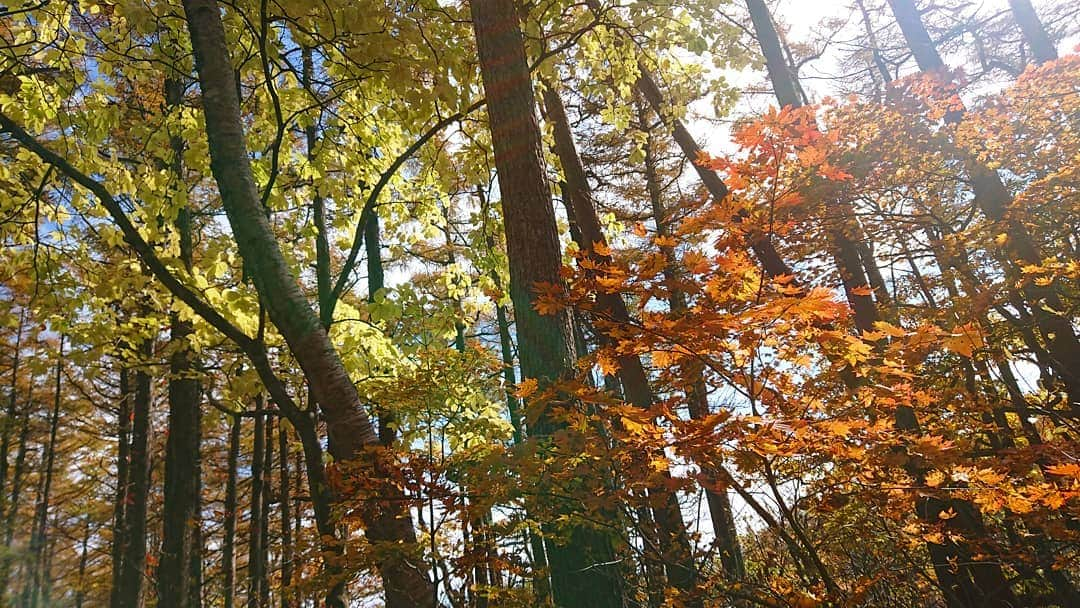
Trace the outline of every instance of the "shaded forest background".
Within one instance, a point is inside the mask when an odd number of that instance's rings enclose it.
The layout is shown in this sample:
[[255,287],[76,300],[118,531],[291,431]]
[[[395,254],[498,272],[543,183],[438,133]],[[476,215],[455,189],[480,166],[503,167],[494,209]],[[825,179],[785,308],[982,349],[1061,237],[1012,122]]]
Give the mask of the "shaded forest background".
[[839,0],[812,7],[760,0],[398,1],[32,0],[0,10],[0,607],[514,607],[898,606],[963,608],[1080,605],[1080,58],[1080,7],[1064,1]]

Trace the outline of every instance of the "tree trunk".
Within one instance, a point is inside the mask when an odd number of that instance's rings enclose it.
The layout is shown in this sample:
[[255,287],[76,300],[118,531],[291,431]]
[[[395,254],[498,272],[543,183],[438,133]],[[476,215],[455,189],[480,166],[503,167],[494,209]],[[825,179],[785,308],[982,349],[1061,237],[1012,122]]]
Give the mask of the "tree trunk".
[[[602,265],[611,263],[610,257],[598,255],[593,249],[594,245],[606,245],[591,189],[583,165],[579,156],[562,100],[552,84],[546,82],[543,96],[545,107],[554,132],[555,148],[561,163],[573,218],[580,232],[579,249]],[[683,520],[677,497],[674,492],[655,487],[648,490],[653,519],[657,527],[659,546],[669,585],[679,590],[688,606],[700,605],[700,599],[693,600],[695,593],[697,570],[688,531]],[[638,356],[620,356],[618,373],[626,398],[638,408],[649,410],[653,405],[654,395],[646,372]],[[620,294],[598,293],[596,297],[602,313],[618,323],[630,323],[630,314]],[[611,343],[615,339],[598,330],[601,341]],[[664,478],[670,478],[670,471],[664,470]]]
[[[874,331],[880,315],[871,296],[860,291],[869,285],[864,269],[864,260],[851,233],[855,221],[846,202],[840,202],[843,223],[829,230],[833,251],[847,299],[854,313],[856,328],[862,333]],[[927,546],[934,562],[940,585],[948,597],[956,582],[976,581],[988,594],[981,599],[987,604],[962,604],[973,608],[977,605],[1005,606],[1015,602],[1000,566],[989,562],[973,563],[965,547],[954,543],[944,545],[928,542]],[[969,533],[982,531],[977,511],[969,502],[957,500],[944,501],[931,497],[922,497],[917,500],[916,510],[920,518],[931,523],[938,521],[937,514],[951,507],[964,514],[948,524]],[[918,433],[919,425],[915,412],[910,406],[903,405],[896,408],[895,425],[900,432]],[[770,19],[763,24],[755,23],[757,36],[766,55],[776,51],[777,36]],[[779,100],[784,103],[781,92],[791,87],[790,83],[776,82],[783,74],[770,74]],[[939,566],[958,558],[959,565],[955,573]],[[921,479],[922,471],[913,471],[917,479]],[[748,0],[749,5],[759,0]]]
[[286,426],[283,421],[279,421],[278,432],[279,474],[279,508],[281,523],[281,577],[280,602],[281,608],[294,608],[296,604],[293,599],[292,578],[294,551],[292,537],[291,495],[291,482],[289,466],[289,452]]
[[[568,311],[542,316],[534,309],[534,287],[538,281],[557,286],[564,284],[559,274],[561,255],[549,187],[546,180],[540,132],[535,111],[535,101],[517,11],[513,0],[473,0],[471,8],[485,92],[501,196],[511,279],[510,294],[514,304],[522,375],[548,385],[572,371],[575,355]],[[560,535],[566,542],[549,541],[547,548],[555,604],[561,606],[615,607],[623,605],[617,570],[611,565],[614,554],[610,539],[586,528],[572,526],[568,533]],[[555,421],[543,413],[532,430],[536,436],[547,437],[555,430]]]
[[[514,388],[517,382],[514,365],[513,346],[509,326],[506,307],[496,302],[496,320],[500,341],[500,352],[503,365],[504,390],[507,404],[507,412],[512,428],[512,441],[515,446],[520,445],[524,442],[521,411],[521,405],[514,393]],[[525,533],[526,541],[530,548],[533,573],[532,579],[535,605],[540,606],[549,606],[551,601],[550,582],[547,575],[548,562],[543,541],[535,528],[526,528]],[[497,289],[502,287],[498,273],[492,273]],[[489,247],[493,246],[493,240],[489,237]]]
[[261,498],[262,504],[259,548],[260,552],[259,558],[261,575],[259,579],[259,608],[270,608],[270,590],[269,579],[271,567],[269,559],[270,549],[270,539],[269,532],[271,521],[271,497],[274,443],[273,439],[275,417],[268,413],[265,420],[264,455],[263,466],[262,493]]
[[9,399],[4,418],[0,427],[0,514],[7,511],[6,490],[8,478],[9,458],[9,453],[17,416],[16,406],[17,402],[17,385],[22,343],[21,339],[25,320],[25,311],[20,311],[20,315],[13,350]]
[[[737,581],[746,578],[746,571],[730,501],[726,492],[718,492],[707,486],[704,490],[714,532],[714,540],[724,572],[730,581]],[[647,127],[647,110],[639,105],[639,120],[646,134],[645,149],[645,169],[646,185],[658,236],[669,236],[671,232],[667,223],[667,212],[664,207],[653,142],[652,129]],[[689,413],[692,419],[702,419],[709,414],[707,386],[699,364],[690,374],[693,383],[686,392]],[[667,262],[664,272],[666,280],[670,283],[669,306],[673,314],[684,314],[688,308],[685,295],[677,286],[675,251],[671,247],[665,247],[663,252]]]
[[[975,197],[974,202],[986,218],[1000,226],[999,230],[1007,234],[1005,245],[994,249],[995,257],[1003,267],[1010,282],[1025,282],[1021,289],[1036,325],[1045,342],[1050,361],[1066,390],[1070,415],[1080,419],[1080,343],[1071,320],[1063,313],[1066,309],[1058,294],[1058,285],[1041,286],[1023,279],[1020,267],[1026,264],[1040,265],[1043,259],[1035,240],[1025,224],[1011,216],[1012,197],[997,172],[970,155],[961,152],[961,159],[970,178]],[[924,26],[913,0],[889,0],[890,5],[905,38],[923,72],[945,74],[946,67]],[[963,109],[945,115],[946,122],[957,123],[963,118]]]
[[1056,48],[1030,0],[1009,0],[1009,4],[1014,17],[1020,27],[1026,43],[1031,50],[1035,62],[1040,64],[1057,59],[1058,55]]
[[[169,416],[165,460],[162,545],[157,575],[158,608],[198,608],[200,594],[196,565],[201,558],[200,459],[200,384],[196,374],[197,361],[188,341],[194,329],[190,321],[183,321],[175,311],[170,313],[170,375],[168,385]],[[174,225],[180,243],[180,260],[190,272],[192,265],[192,234],[191,215],[186,206],[179,210]],[[173,155],[171,169],[176,190],[186,189],[183,165],[184,142],[177,134],[169,138]],[[165,82],[165,100],[168,107],[176,109],[181,105],[184,85],[176,76],[168,76]]]
[[388,608],[436,606],[434,589],[424,572],[401,554],[411,552],[417,541],[403,492],[389,481],[388,464],[367,448],[378,444],[376,432],[362,405],[360,397],[319,319],[305,299],[283,255],[260,201],[248,156],[232,64],[218,4],[215,0],[184,0],[184,7],[200,80],[213,173],[242,258],[253,273],[253,279],[272,320],[303,370],[326,420],[333,454],[337,463],[355,463],[356,474],[365,476],[381,485],[372,494],[381,500],[366,501],[362,516],[369,541],[401,550],[383,552],[379,564]]
[[90,520],[88,516],[85,521],[84,533],[80,543],[80,552],[78,572],[78,583],[74,600],[75,608],[83,608],[85,598],[86,580],[86,574],[88,558],[88,548],[91,531]]
[[120,393],[117,416],[118,436],[116,490],[113,514],[113,535],[111,551],[112,561],[112,587],[110,597],[110,608],[122,608],[120,593],[123,586],[123,561],[126,555],[127,539],[126,507],[130,489],[130,438],[132,419],[132,396],[129,385],[129,370],[125,366],[119,373]]
[[262,581],[265,576],[263,554],[261,544],[263,540],[262,528],[265,524],[263,514],[264,501],[263,492],[266,446],[266,416],[263,397],[260,393],[255,400],[254,433],[252,449],[248,536],[248,571],[247,608],[267,608],[260,603]]
[[781,106],[800,107],[802,99],[798,92],[797,80],[790,70],[784,55],[784,51],[775,27],[772,21],[771,13],[763,0],[746,0],[747,8],[755,31],[766,61],[766,65],[770,80],[773,84],[774,92]]
[[124,534],[125,543],[118,597],[118,606],[125,608],[136,608],[142,605],[142,591],[144,582],[146,561],[146,533],[147,501],[149,485],[149,464],[148,439],[150,428],[149,418],[152,398],[150,377],[146,369],[153,352],[153,341],[146,338],[139,348],[140,355],[139,366],[134,373],[131,440],[129,448],[130,459]]
[[[12,545],[14,537],[16,519],[22,487],[25,480],[25,468],[30,430],[29,407],[27,407],[21,417],[21,425],[16,458],[12,472],[11,489],[7,510],[1,514],[4,519],[4,548],[9,549]],[[0,590],[8,589],[12,559],[10,555],[5,555],[0,562]],[[0,592],[0,605],[8,606],[8,604],[3,592]]]
[[237,482],[241,432],[242,428],[241,422],[243,418],[238,414],[233,414],[231,418],[227,464],[226,490],[224,508],[224,527],[222,544],[223,586],[224,608],[234,608],[236,592],[236,566],[235,551],[237,512]]
[[35,509],[35,519],[29,547],[29,569],[28,584],[30,588],[28,608],[37,608],[42,594],[46,594],[45,605],[49,605],[47,594],[48,578],[49,520],[49,513],[56,453],[56,445],[60,415],[63,359],[64,337],[60,336],[55,373],[55,383],[53,405],[49,421],[49,437],[44,449],[44,460],[43,479],[39,496]]

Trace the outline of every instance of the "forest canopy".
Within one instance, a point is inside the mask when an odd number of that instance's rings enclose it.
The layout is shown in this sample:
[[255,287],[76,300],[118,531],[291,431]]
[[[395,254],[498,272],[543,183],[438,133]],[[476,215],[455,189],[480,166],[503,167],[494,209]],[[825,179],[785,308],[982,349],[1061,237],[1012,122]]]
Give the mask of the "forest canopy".
[[0,608],[368,607],[740,608],[1080,606],[1080,5],[1062,0],[683,0],[677,1],[29,0],[0,9]]

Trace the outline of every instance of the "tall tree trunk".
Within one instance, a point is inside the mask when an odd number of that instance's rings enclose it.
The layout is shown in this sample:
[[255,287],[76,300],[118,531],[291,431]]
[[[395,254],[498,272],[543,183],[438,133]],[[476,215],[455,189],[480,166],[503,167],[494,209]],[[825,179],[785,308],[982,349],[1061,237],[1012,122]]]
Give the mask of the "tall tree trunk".
[[238,465],[242,424],[242,417],[238,414],[232,414],[231,419],[227,460],[227,469],[222,548],[223,586],[224,608],[234,608],[236,592],[236,561],[235,556],[237,515],[238,505],[237,497]]
[[1009,4],[1014,17],[1023,33],[1025,41],[1032,52],[1033,57],[1036,63],[1044,63],[1058,58],[1057,50],[1046,29],[1030,0],[1009,0]]
[[[475,0],[470,4],[479,55],[501,196],[511,279],[510,294],[514,304],[522,375],[547,385],[572,371],[575,356],[570,319],[567,311],[542,316],[533,308],[535,283],[563,284],[559,274],[561,257],[550,190],[546,181],[540,132],[535,110],[535,100],[517,11],[513,0]],[[552,537],[547,547],[554,600],[557,606],[621,607],[622,593],[612,559],[614,554],[610,539],[581,526],[571,526],[558,542]],[[547,413],[542,414],[532,430],[537,437],[549,437],[557,424]]]
[[[503,365],[503,377],[507,406],[507,414],[510,420],[512,431],[512,440],[515,446],[520,445],[524,442],[524,434],[522,426],[521,405],[514,393],[514,388],[517,382],[514,364],[513,346],[506,306],[496,302],[496,322],[499,335],[501,360]],[[533,571],[532,579],[535,605],[540,606],[550,605],[551,599],[550,581],[547,574],[548,565],[545,546],[536,528],[526,528],[525,533],[526,541],[529,546]],[[495,272],[493,277],[497,290],[502,288],[500,276]],[[488,237],[489,248],[494,246],[493,239]]]
[[[4,530],[4,547],[9,550],[14,540],[15,526],[21,492],[25,477],[25,468],[30,430],[29,406],[22,412],[18,447],[14,467],[12,471],[11,487],[7,510],[2,514]],[[0,589],[8,590],[12,558],[9,554],[0,561]],[[9,598],[5,597],[4,593],[0,593],[0,605],[8,606]]]
[[[602,265],[611,263],[611,259],[594,252],[594,245],[606,246],[594,199],[583,165],[579,156],[563,103],[557,91],[551,83],[545,83],[543,96],[548,118],[553,128],[556,152],[561,163],[573,218],[580,232],[579,248]],[[659,546],[669,585],[677,589],[687,598],[694,598],[697,575],[690,538],[683,519],[676,494],[660,486],[648,489],[653,518],[657,527]],[[626,397],[635,406],[647,410],[653,406],[654,395],[645,369],[638,356],[623,356],[618,359],[619,366],[618,375]],[[630,314],[620,294],[600,293],[596,297],[602,313],[618,323],[630,323]],[[615,339],[598,330],[601,341],[609,343]],[[700,605],[700,599],[685,599],[687,606]],[[670,478],[670,471],[664,470],[665,481]]]
[[7,511],[7,494],[6,489],[8,480],[9,454],[17,417],[16,405],[17,401],[18,376],[22,343],[22,336],[25,319],[25,310],[20,313],[13,350],[9,398],[4,418],[0,427],[0,514]]
[[381,552],[379,567],[389,608],[431,607],[437,605],[434,589],[424,572],[404,556],[416,546],[415,532],[402,490],[394,485],[386,468],[392,465],[365,448],[378,445],[378,437],[353,384],[317,315],[306,301],[284,257],[263,208],[250,165],[232,64],[218,4],[215,0],[183,0],[184,7],[200,80],[212,170],[242,258],[253,271],[253,279],[271,318],[303,370],[327,422],[333,455],[338,463],[356,463],[355,473],[367,476],[381,486],[371,493],[380,499],[368,501],[362,515],[369,542],[399,550]]
[[[1066,309],[1058,294],[1056,285],[1041,286],[1022,279],[1020,266],[1027,264],[1041,265],[1042,257],[1035,240],[1025,224],[1011,216],[1012,196],[997,173],[974,157],[961,152],[961,159],[970,178],[975,197],[974,203],[990,221],[999,224],[1007,237],[1004,246],[994,249],[995,256],[1005,269],[1010,282],[1025,282],[1022,290],[1036,325],[1043,338],[1054,369],[1067,392],[1070,415],[1080,419],[1080,344],[1071,320],[1063,314]],[[947,68],[924,26],[913,0],[888,0],[898,24],[921,70],[927,73],[945,75]],[[949,114],[945,117],[946,122],[957,123],[962,119],[963,109]]]
[[85,517],[84,533],[80,543],[80,552],[78,572],[77,586],[74,603],[76,608],[83,608],[85,598],[86,582],[86,573],[89,553],[88,550],[89,541],[91,534],[90,517]]
[[[195,568],[201,559],[200,458],[200,383],[196,375],[197,362],[188,338],[195,332],[192,323],[182,319],[174,310],[170,315],[170,375],[168,385],[169,410],[165,460],[162,545],[157,575],[158,608],[198,608],[200,595],[198,573]],[[174,227],[179,238],[180,261],[189,272],[192,267],[192,217],[185,205],[178,212]],[[171,135],[170,143],[173,156],[170,168],[176,189],[181,192],[186,189],[183,164],[184,141],[177,135]],[[177,75],[169,75],[165,81],[165,100],[168,107],[178,110],[182,101],[184,85]]]
[[856,0],[856,5],[860,13],[860,17],[869,46],[873,64],[882,79],[882,85],[887,86],[893,79],[888,66],[884,59],[867,9],[864,0]]
[[126,556],[127,538],[127,505],[130,489],[130,439],[132,420],[132,402],[133,396],[129,384],[129,368],[122,367],[119,374],[120,395],[117,417],[118,434],[116,490],[113,513],[113,536],[111,549],[112,563],[112,585],[110,597],[110,608],[122,608],[120,593],[123,588],[124,574],[123,562]]
[[150,374],[146,371],[153,352],[153,341],[145,338],[138,350],[140,355],[134,378],[132,401],[132,420],[131,439],[129,448],[130,460],[128,475],[124,537],[125,543],[118,597],[118,605],[124,608],[137,608],[142,605],[146,560],[147,505],[149,485],[149,464],[148,441],[150,426],[150,411],[152,398]]
[[791,106],[798,107],[802,105],[802,99],[798,92],[797,81],[790,69],[784,55],[784,51],[771,16],[771,12],[763,0],[746,0],[747,8],[755,31],[766,61],[766,66],[770,79],[773,84],[774,92],[781,106]]
[[254,433],[252,449],[248,536],[248,571],[247,608],[267,608],[260,603],[262,581],[265,575],[262,544],[263,538],[262,530],[265,523],[263,514],[264,500],[263,492],[266,446],[266,415],[263,396],[259,394],[255,399]]
[[[60,336],[55,372],[55,382],[53,404],[49,421],[49,437],[43,452],[44,460],[43,479],[39,496],[35,509],[35,519],[29,549],[29,571],[28,582],[30,589],[28,608],[37,608],[41,597],[48,584],[49,514],[56,453],[56,444],[60,417],[64,338]],[[44,605],[48,606],[48,597]]]
[[275,417],[268,413],[265,421],[266,425],[264,443],[265,453],[263,463],[261,526],[260,531],[259,556],[261,575],[259,581],[259,608],[270,608],[270,588],[269,581],[271,565],[269,559],[270,550],[271,498],[274,445],[273,439],[275,423]]
[[279,508],[281,524],[281,575],[280,602],[281,608],[293,608],[297,605],[294,600],[293,579],[293,567],[294,551],[292,537],[291,495],[291,482],[289,464],[289,451],[286,427],[283,421],[279,421],[278,432],[279,474]]
[[[18,416],[17,408],[18,374],[21,355],[23,329],[25,322],[25,310],[21,310],[16,335],[12,359],[11,379],[9,389],[10,393],[4,419],[2,425],[2,439],[0,439],[0,518],[6,519],[7,512],[16,510],[18,506],[13,500],[9,501],[7,488],[8,482],[9,454]],[[0,558],[0,606],[7,606],[7,584],[10,576],[11,556],[11,537],[5,537],[4,551]],[[21,481],[18,478],[21,467],[18,465],[11,481],[12,493]],[[24,448],[20,448],[19,453],[24,455]],[[25,442],[21,440],[20,445],[24,446]]]
[[[714,533],[714,541],[722,567],[728,579],[732,581],[743,580],[747,575],[728,493],[705,487],[705,493]],[[639,105],[639,120],[646,135],[645,148],[645,179],[657,234],[661,236],[669,236],[671,231],[668,225],[667,212],[664,207],[652,132],[648,125],[647,109]],[[692,419],[701,419],[709,414],[707,387],[701,367],[697,366],[690,374],[692,384],[686,392],[689,413]],[[673,314],[683,314],[688,310],[685,294],[677,288],[676,261],[674,249],[666,246],[663,252],[666,258],[665,277],[670,285],[669,306]],[[714,473],[707,473],[708,477],[715,477]]]

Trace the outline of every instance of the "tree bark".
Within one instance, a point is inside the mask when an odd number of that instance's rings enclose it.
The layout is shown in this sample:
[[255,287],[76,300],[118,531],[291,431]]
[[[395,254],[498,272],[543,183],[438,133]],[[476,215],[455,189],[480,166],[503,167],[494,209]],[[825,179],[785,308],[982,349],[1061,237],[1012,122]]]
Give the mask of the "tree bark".
[[[974,202],[988,220],[997,224],[1008,235],[1004,245],[994,249],[994,255],[1004,268],[1010,281],[1025,283],[1021,289],[1036,325],[1045,342],[1050,361],[1067,393],[1069,414],[1080,419],[1080,343],[1071,320],[1063,313],[1066,309],[1058,294],[1057,285],[1042,286],[1023,280],[1020,267],[1026,264],[1041,265],[1043,259],[1035,240],[1025,224],[1012,216],[1011,207],[1012,197],[997,172],[970,155],[960,152],[961,159],[970,178],[975,197]],[[888,0],[906,41],[923,73],[939,73],[944,79],[946,67],[922,22],[913,0]],[[946,114],[945,121],[956,124],[961,120],[964,113],[963,109]]]
[[231,418],[227,464],[226,491],[225,495],[222,549],[223,585],[224,608],[234,608],[236,592],[236,566],[235,551],[237,512],[237,482],[241,432],[242,428],[240,414],[233,414]]
[[281,608],[292,608],[296,606],[292,587],[294,550],[292,538],[291,493],[291,479],[289,465],[289,450],[285,424],[279,420],[278,431],[279,475],[279,508],[281,523],[281,577],[280,602]]
[[[556,152],[562,166],[571,212],[580,234],[579,249],[602,265],[611,263],[611,259],[594,252],[594,245],[606,246],[606,238],[603,234],[593,195],[578,152],[562,100],[552,84],[546,82],[543,95],[545,110],[553,128]],[[693,550],[676,494],[658,487],[648,489],[653,521],[657,526],[660,554],[667,576],[668,584],[680,591],[687,606],[701,606],[701,600],[695,596],[697,569],[693,557]],[[636,407],[647,410],[651,408],[655,398],[645,369],[638,356],[622,356],[618,358],[619,369],[617,373],[627,399]],[[629,310],[618,293],[597,293],[596,298],[602,313],[616,322],[625,324],[630,322]],[[604,343],[611,343],[615,339],[602,331],[597,332]],[[664,478],[670,478],[670,471],[664,470]]]
[[379,444],[376,432],[362,405],[360,397],[319,319],[305,299],[283,255],[260,201],[248,156],[233,71],[218,4],[215,0],[187,0],[183,2],[200,80],[213,173],[242,258],[252,271],[253,279],[272,320],[302,369],[325,416],[334,458],[338,463],[355,463],[356,472],[376,481],[381,487],[372,494],[380,499],[368,501],[362,515],[369,542],[403,550],[385,552],[379,562],[388,608],[436,606],[435,590],[422,570],[401,555],[416,547],[415,533],[402,491],[389,481],[388,463],[368,448]]
[[[157,575],[158,608],[198,608],[200,595],[197,566],[201,559],[200,442],[200,383],[196,375],[196,358],[188,339],[195,332],[192,323],[181,319],[174,310],[170,315],[170,375],[168,383],[169,410],[165,460],[162,545]],[[181,262],[189,272],[192,267],[192,217],[185,205],[179,212],[173,226],[179,238]],[[184,142],[177,134],[169,138],[173,156],[170,168],[178,191],[186,188],[183,164]],[[184,86],[177,76],[166,77],[164,95],[167,107],[177,109],[181,105]]]
[[149,464],[148,439],[150,428],[150,411],[152,398],[151,379],[146,367],[153,353],[153,341],[145,338],[139,349],[141,357],[135,372],[132,400],[132,426],[129,450],[130,458],[128,488],[127,492],[124,536],[125,544],[120,585],[118,596],[118,605],[124,608],[136,608],[142,605],[146,560],[146,525],[149,482]]
[[[25,467],[30,429],[29,409],[28,406],[21,416],[21,425],[16,458],[12,472],[11,489],[9,496],[8,507],[2,515],[4,519],[4,548],[11,548],[14,537],[15,524],[22,487],[25,480]],[[12,561],[10,556],[5,556],[0,562],[0,589],[8,589]],[[0,604],[5,606],[9,605],[4,593],[0,593]]]
[[798,92],[797,80],[790,70],[784,55],[784,50],[771,17],[771,13],[763,0],[746,0],[747,8],[759,43],[766,61],[766,67],[776,95],[781,107],[788,106],[798,107],[802,105],[802,99]]
[[1030,0],[1009,0],[1009,6],[1024,36],[1025,41],[1031,50],[1035,63],[1041,64],[1058,58],[1057,50],[1046,29]]
[[43,593],[46,607],[50,604],[47,589],[48,585],[49,511],[51,504],[51,492],[55,467],[56,447],[60,416],[63,360],[64,337],[61,335],[57,355],[53,404],[49,421],[49,437],[44,449],[44,467],[42,473],[43,479],[39,496],[35,509],[35,519],[29,547],[29,567],[28,584],[30,589],[29,598],[27,608],[37,608]]
[[254,433],[252,450],[248,537],[248,569],[247,608],[267,608],[261,601],[261,592],[262,582],[265,576],[262,545],[263,539],[262,531],[265,524],[263,512],[264,504],[264,477],[266,446],[266,415],[263,396],[259,394],[255,399]]
[[[488,111],[502,204],[510,270],[510,296],[514,304],[522,375],[545,385],[569,374],[576,359],[569,315],[565,310],[552,315],[541,315],[534,309],[534,288],[539,281],[557,287],[564,284],[559,274],[561,256],[549,186],[546,180],[540,131],[535,110],[535,102],[517,10],[513,0],[473,0],[471,8]],[[610,539],[580,526],[572,526],[562,536],[566,542],[546,538],[554,601],[559,606],[617,607],[623,603],[616,568],[612,567],[613,551]],[[555,430],[556,422],[544,413],[533,427],[534,435],[545,439]]]
[[[733,582],[746,578],[746,570],[728,493],[707,487],[704,490],[714,532],[714,540],[725,575]],[[668,225],[667,212],[664,208],[652,133],[652,129],[647,127],[647,110],[639,104],[639,120],[646,135],[645,148],[645,178],[655,225],[658,236],[669,236],[671,232]],[[690,373],[692,384],[686,392],[689,413],[692,419],[701,419],[709,414],[707,387],[701,367],[697,365]],[[666,246],[663,251],[667,263],[663,273],[670,286],[669,306],[673,314],[684,314],[687,309],[686,297],[682,290],[677,288],[676,262],[674,249]],[[708,477],[714,477],[715,473],[709,473]]]
[[113,515],[113,536],[111,549],[112,563],[112,587],[110,597],[110,608],[122,608],[120,592],[123,587],[124,573],[123,562],[126,556],[127,538],[127,504],[130,488],[130,439],[132,420],[132,396],[129,385],[129,371],[127,367],[122,367],[119,374],[120,394],[117,417],[118,436],[116,490]]
[[19,321],[16,330],[16,337],[13,347],[9,400],[0,432],[2,436],[0,440],[0,514],[7,511],[6,490],[8,478],[9,458],[9,453],[17,416],[16,406],[17,402],[17,388],[22,342],[22,336],[25,319],[25,311],[20,311]]

